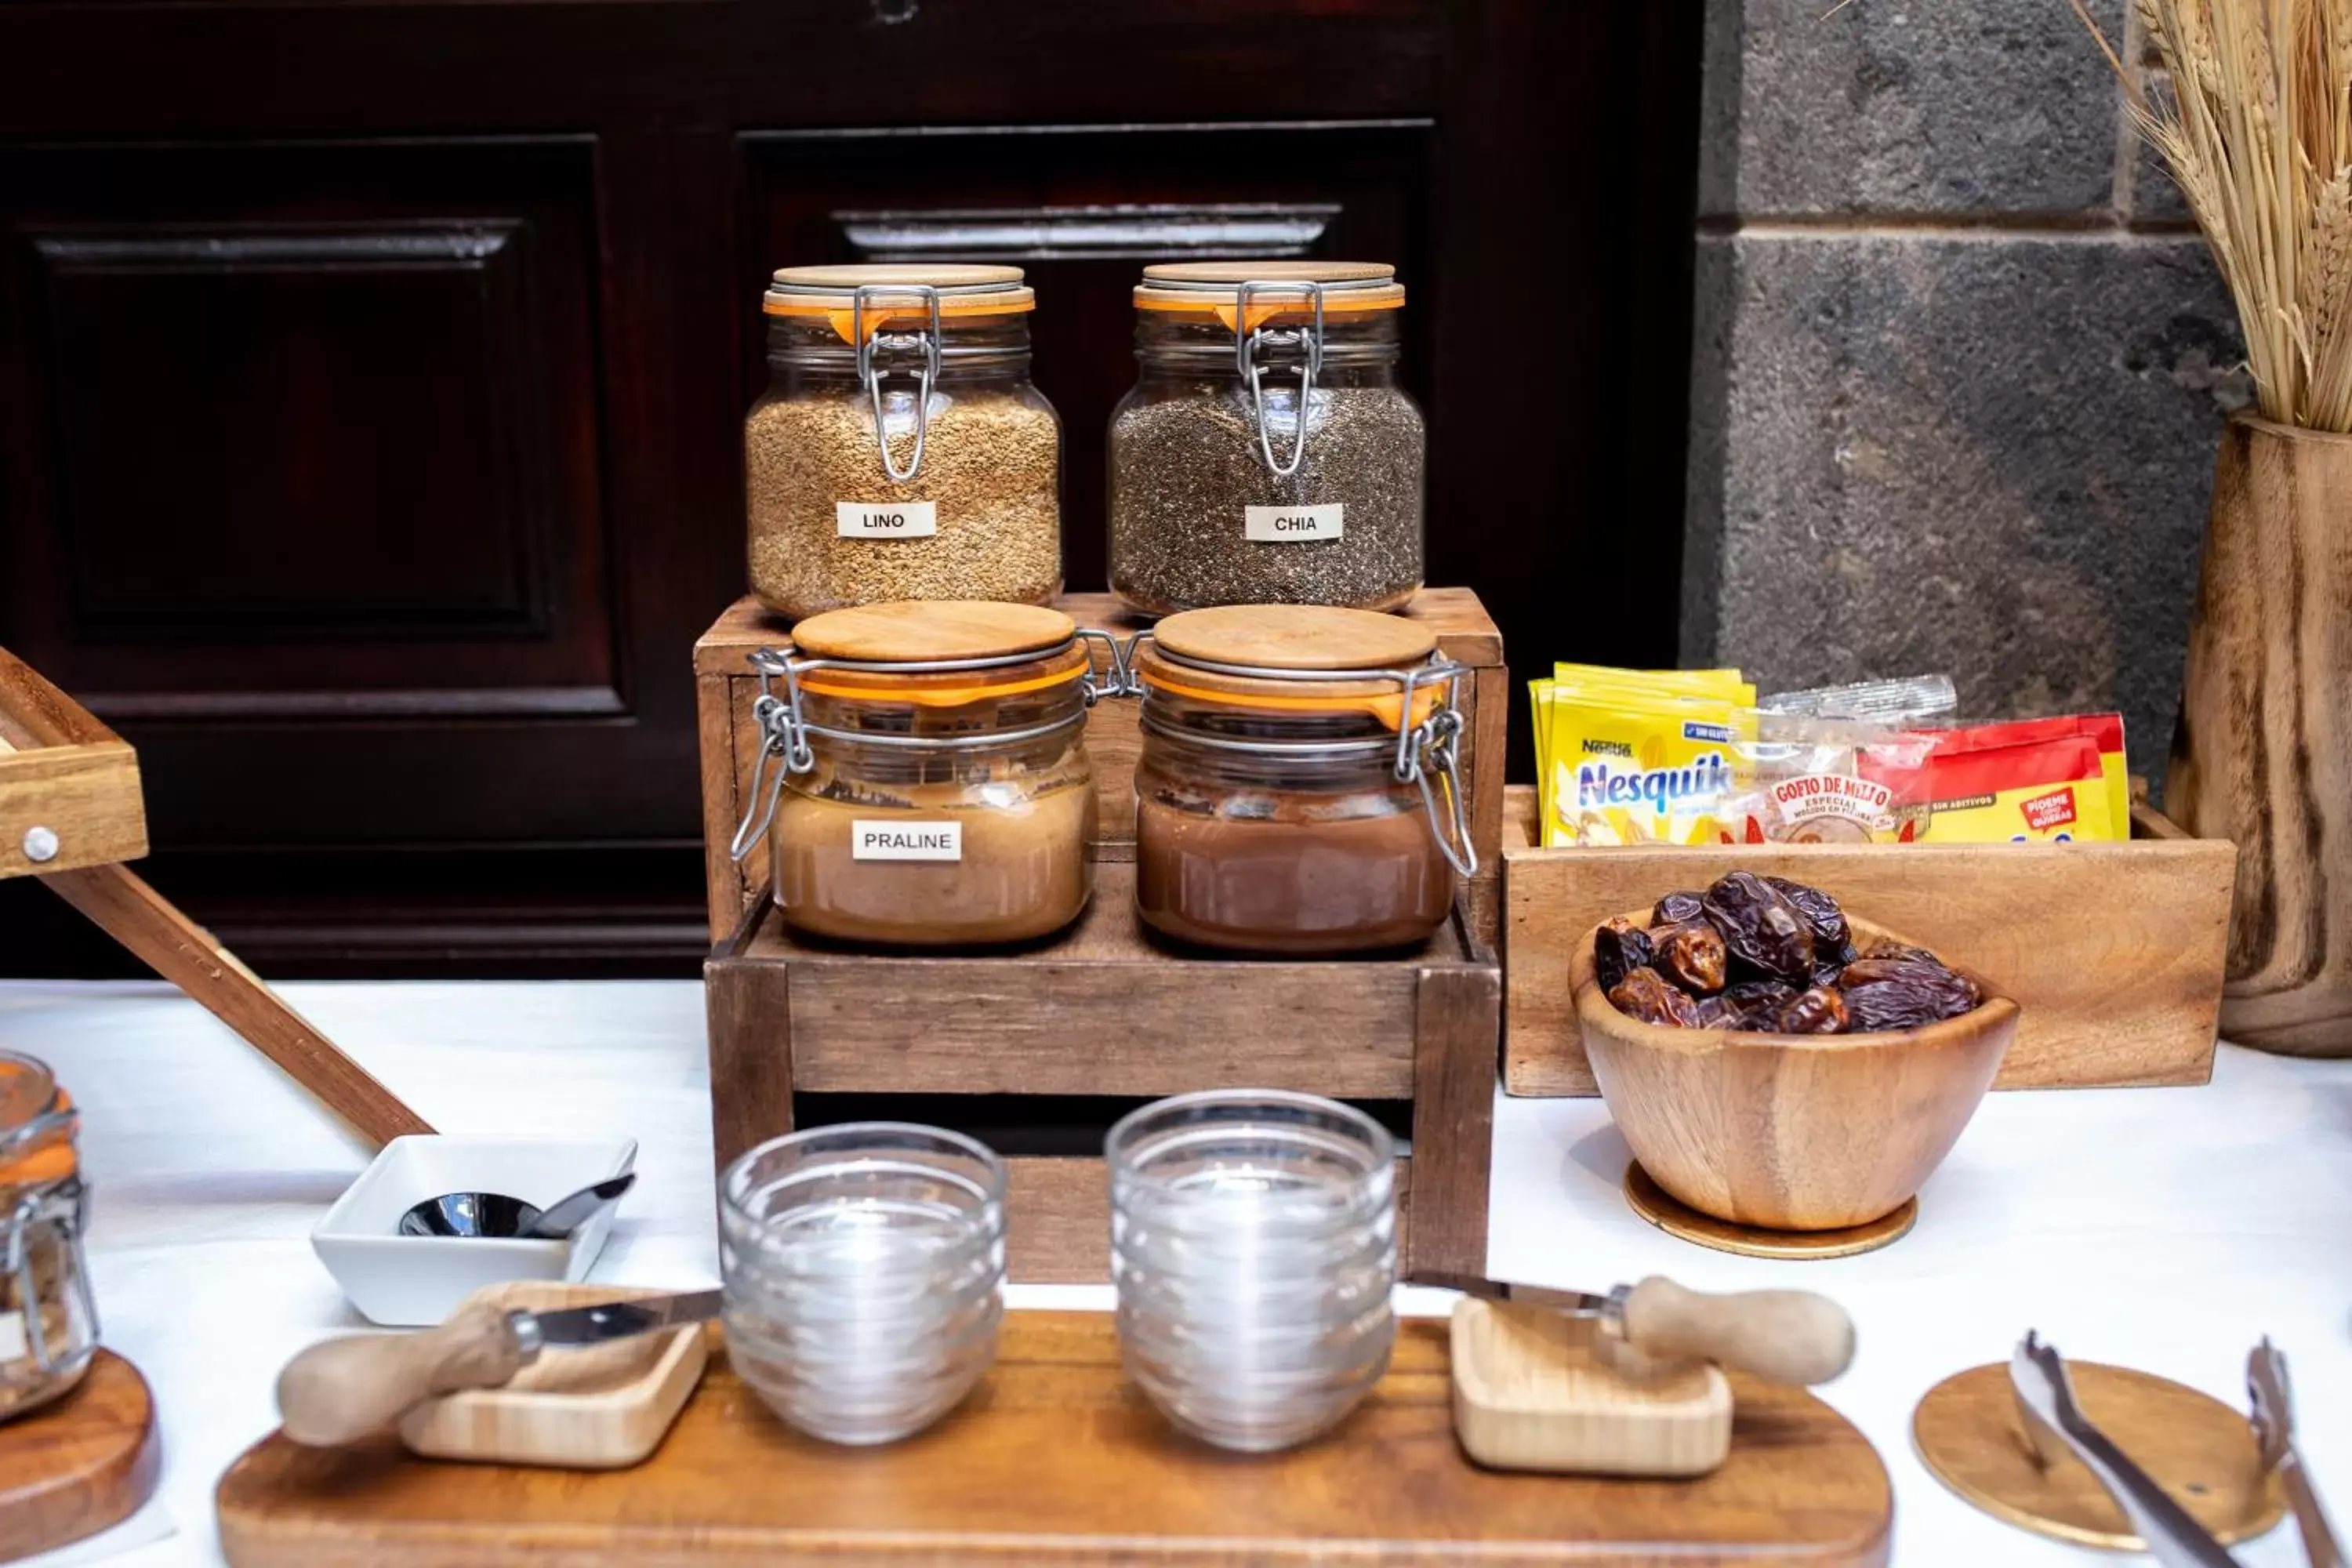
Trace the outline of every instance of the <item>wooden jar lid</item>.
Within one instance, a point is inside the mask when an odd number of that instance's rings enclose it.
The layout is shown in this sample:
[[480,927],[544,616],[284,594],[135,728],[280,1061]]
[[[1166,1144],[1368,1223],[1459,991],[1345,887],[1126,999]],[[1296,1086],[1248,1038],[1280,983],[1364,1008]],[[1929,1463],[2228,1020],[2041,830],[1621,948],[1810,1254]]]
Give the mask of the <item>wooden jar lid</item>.
[[1392,265],[1313,260],[1233,260],[1147,265],[1142,275],[1149,282],[1233,284],[1255,280],[1337,283],[1385,282],[1394,279],[1395,268]]
[[[1434,633],[1399,616],[1329,606],[1265,605],[1227,606],[1181,612],[1160,620],[1137,657],[1137,671],[1148,686],[1197,700],[1234,699],[1239,706],[1307,712],[1366,711],[1393,730],[1402,719],[1400,683],[1389,671],[1408,670],[1424,663],[1437,648]],[[1286,679],[1279,674],[1242,676],[1198,668],[1181,659],[1317,676],[1364,670],[1364,679]],[[1435,685],[1416,694],[1414,722],[1424,719],[1444,695]]]
[[763,303],[766,312],[780,315],[829,315],[849,310],[859,289],[873,290],[882,298],[868,300],[868,320],[880,320],[879,310],[899,318],[929,312],[918,295],[893,296],[891,288],[937,289],[942,315],[1013,314],[1034,309],[1034,295],[1021,268],[1008,266],[858,264],[787,268],[775,270]]
[[1066,614],[1045,607],[990,601],[891,601],[824,612],[798,623],[792,637],[798,652],[807,657],[875,663],[916,663],[997,658],[1053,650],[1066,644],[1076,636],[1076,625]]
[[1353,609],[1297,605],[1262,605],[1215,607],[1178,613],[1157,623],[1153,639],[1160,647],[1181,658],[1250,667],[1317,672],[1407,668],[1425,661],[1436,648],[1436,636],[1425,626],[1399,616]]
[[[1395,268],[1386,264],[1304,260],[1244,260],[1149,265],[1134,294],[1135,304],[1144,310],[1199,310],[1221,307],[1230,315],[1243,284],[1315,284],[1322,286],[1326,312],[1395,310],[1405,302],[1405,289],[1395,280]],[[1267,290],[1265,298],[1253,297],[1252,318],[1256,321],[1262,310],[1293,313],[1305,310],[1301,290]]]

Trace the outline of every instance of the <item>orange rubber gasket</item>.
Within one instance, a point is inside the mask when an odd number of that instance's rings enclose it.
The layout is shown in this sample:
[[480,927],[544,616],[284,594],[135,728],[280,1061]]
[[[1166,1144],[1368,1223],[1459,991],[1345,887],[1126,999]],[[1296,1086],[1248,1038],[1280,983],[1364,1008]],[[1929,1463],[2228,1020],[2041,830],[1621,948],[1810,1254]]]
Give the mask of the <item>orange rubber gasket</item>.
[[[1237,328],[1238,305],[1231,301],[1191,300],[1141,298],[1140,291],[1133,303],[1138,310],[1212,315],[1228,329],[1254,331],[1274,317],[1290,314],[1311,319],[1314,313],[1312,304],[1294,298],[1251,303],[1246,328]],[[1394,299],[1350,301],[1325,297],[1324,316],[1399,310],[1405,303],[1401,292]]]
[[[46,1185],[73,1175],[79,1168],[78,1152],[73,1140],[68,1137],[44,1150],[10,1163],[0,1164],[0,1189],[16,1185]],[[57,1110],[70,1110],[73,1103],[69,1095],[60,1089],[57,1094]]]
[[924,707],[951,707],[980,700],[1003,698],[1044,689],[1084,678],[1093,670],[1089,660],[1065,670],[1003,683],[973,687],[896,689],[863,686],[849,687],[827,685],[819,680],[801,679],[800,688],[803,693],[835,698],[908,703]]
[[[765,300],[762,312],[771,316],[826,319],[841,342],[856,346],[856,311],[829,304],[804,304]],[[1020,303],[971,300],[957,302],[942,298],[940,311],[942,320],[953,317],[980,318],[1033,312],[1036,309],[1034,299]],[[929,322],[929,305],[898,304],[869,305],[865,313],[869,334],[881,332],[893,322]]]
[[[1320,713],[1360,712],[1376,718],[1392,732],[1400,728],[1403,708],[1403,695],[1310,698],[1237,693],[1191,687],[1166,679],[1156,671],[1140,671],[1143,679],[1157,689],[1207,703],[1262,710]],[[1417,694],[1415,722],[1423,721],[1438,704],[1441,694],[1433,689]]]

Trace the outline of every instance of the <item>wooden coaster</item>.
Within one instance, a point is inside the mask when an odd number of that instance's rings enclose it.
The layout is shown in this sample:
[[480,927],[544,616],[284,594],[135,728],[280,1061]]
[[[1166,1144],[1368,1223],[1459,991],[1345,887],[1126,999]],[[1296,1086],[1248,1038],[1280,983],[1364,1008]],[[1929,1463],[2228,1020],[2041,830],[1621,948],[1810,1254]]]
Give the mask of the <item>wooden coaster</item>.
[[1638,1162],[1631,1162],[1624,1179],[1624,1194],[1630,1205],[1638,1215],[1668,1234],[1710,1248],[1748,1256],[1795,1260],[1835,1258],[1873,1251],[1889,1245],[1908,1233],[1917,1219],[1918,1206],[1916,1196],[1878,1220],[1853,1227],[1814,1232],[1787,1231],[1744,1226],[1706,1215],[1682,1203],[1661,1188]]
[[33,1555],[97,1534],[136,1512],[152,1494],[159,1477],[161,1456],[152,1398],[144,1379],[129,1362],[101,1349],[79,1386],[62,1398],[13,1421],[0,1422],[0,1563]]
[[1658,1361],[1601,1331],[1599,1323],[1536,1307],[1466,1299],[1456,1302],[1450,1324],[1454,1425],[1462,1447],[1475,1462],[1491,1468],[1642,1477],[1702,1477],[1720,1468],[1730,1451],[1733,1425],[1731,1385],[1717,1366],[1703,1361]]
[[[2070,1542],[2125,1552],[2147,1550],[2112,1499],[2085,1466],[2068,1453],[2043,1469],[2025,1432],[2006,1363],[1972,1368],[1930,1389],[1915,1412],[1913,1437],[1923,1464],[1950,1489],[1988,1513],[2023,1529]],[[2286,1505],[2276,1474],[2264,1471],[2245,1415],[2207,1394],[2139,1371],[2071,1360],[2068,1366],[2078,1399],[2089,1418],[2221,1542],[2231,1544],[2266,1532],[2283,1518]]]

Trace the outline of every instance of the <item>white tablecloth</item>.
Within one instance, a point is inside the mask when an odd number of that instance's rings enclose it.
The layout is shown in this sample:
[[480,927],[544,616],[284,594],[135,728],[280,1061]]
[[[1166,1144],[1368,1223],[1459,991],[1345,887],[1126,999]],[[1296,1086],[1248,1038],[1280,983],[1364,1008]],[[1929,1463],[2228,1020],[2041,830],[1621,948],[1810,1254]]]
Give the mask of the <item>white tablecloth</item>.
[[[2352,1515],[2352,1065],[2282,1061],[2226,1047],[2208,1089],[1994,1095],[1926,1191],[1916,1232],[1881,1253],[1826,1263],[1780,1264],[1729,1257],[1672,1240],[1633,1216],[1618,1192],[1626,1153],[1600,1101],[1497,1101],[1490,1272],[1505,1278],[1594,1289],[1662,1271],[1704,1289],[1799,1284],[1839,1298],[1861,1325],[1856,1366],[1822,1394],[1874,1440],[1897,1494],[1895,1562],[1905,1568],[2007,1568],[2113,1560],[1998,1525],[1944,1491],[1912,1454],[1909,1415],[1926,1389],[1955,1371],[2003,1357],[2029,1326],[2076,1358],[2137,1365],[2242,1405],[2243,1356],[2265,1331],[2292,1355],[2305,1455],[2347,1528]],[[98,1195],[91,1252],[108,1342],[145,1371],[159,1398],[166,1459],[159,1502],[92,1551],[129,1568],[219,1563],[210,1495],[223,1468],[274,1425],[270,1389],[283,1362],[325,1331],[360,1325],[308,1247],[308,1231],[365,1163],[364,1152],[319,1107],[195,1006],[161,984],[0,984],[0,1046],[47,1058],[85,1108],[84,1162]],[[716,1282],[702,991],[690,982],[597,984],[315,984],[285,987],[293,1004],[440,1129],[635,1136],[641,1173],[594,1278],[685,1289]],[[2239,1552],[2250,1568],[2287,1568],[2301,1562],[2291,1524]],[[1015,1289],[1015,1305],[1108,1305],[1106,1289]]]

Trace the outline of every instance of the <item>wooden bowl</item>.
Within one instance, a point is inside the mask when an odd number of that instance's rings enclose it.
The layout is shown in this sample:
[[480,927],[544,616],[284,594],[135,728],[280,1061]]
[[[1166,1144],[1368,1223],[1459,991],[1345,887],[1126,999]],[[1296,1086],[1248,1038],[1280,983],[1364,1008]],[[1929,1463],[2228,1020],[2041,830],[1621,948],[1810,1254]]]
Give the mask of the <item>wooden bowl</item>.
[[[1655,1026],[1620,1013],[1599,987],[1591,931],[1572,954],[1571,984],[1583,1042],[1603,1097],[1635,1157],[1662,1188],[1694,1209],[1735,1224],[1796,1232],[1841,1228],[1874,1222],[1910,1200],[1952,1147],[1989,1088],[2017,1030],[2018,1005],[1972,973],[1987,999],[1971,1013],[1907,1031],[1798,1037]],[[1849,915],[1856,946],[1906,939]],[[1625,917],[1646,930],[1647,910]]]

